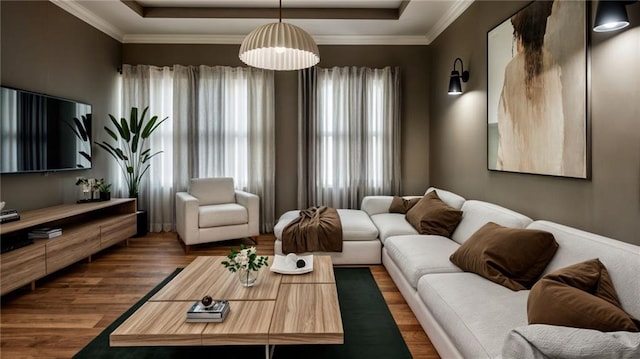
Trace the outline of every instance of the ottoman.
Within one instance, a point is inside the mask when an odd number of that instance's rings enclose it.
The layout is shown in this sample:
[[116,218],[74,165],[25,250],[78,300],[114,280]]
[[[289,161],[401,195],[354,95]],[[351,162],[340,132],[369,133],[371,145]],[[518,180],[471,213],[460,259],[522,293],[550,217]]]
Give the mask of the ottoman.
[[[378,237],[378,230],[371,220],[367,213],[361,210],[343,209],[336,209],[341,221],[343,233],[343,252],[312,252],[316,255],[330,255],[334,264],[341,265],[381,264],[381,243]],[[275,254],[283,254],[282,249],[282,233],[285,227],[294,219],[299,216],[299,210],[285,212],[280,218],[274,227],[274,232],[276,239],[274,246],[274,250]],[[297,253],[301,255],[311,253]]]

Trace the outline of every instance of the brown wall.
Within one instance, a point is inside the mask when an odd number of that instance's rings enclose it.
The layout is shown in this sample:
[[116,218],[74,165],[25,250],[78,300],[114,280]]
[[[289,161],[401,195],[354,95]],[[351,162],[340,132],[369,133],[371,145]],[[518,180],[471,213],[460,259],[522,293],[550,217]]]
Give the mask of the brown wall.
[[[371,67],[400,66],[402,73],[402,170],[403,180],[402,185],[404,193],[419,194],[423,193],[427,186],[429,177],[428,110],[428,48],[424,46],[334,46],[320,46],[321,60],[320,67],[344,66],[367,66]],[[297,208],[297,72],[277,72],[275,77],[276,115],[276,214],[278,216],[285,211]],[[210,65],[245,66],[238,58],[239,45],[185,45],[125,44],[123,50],[123,63],[132,64],[148,64],[160,66],[177,64],[188,65]]]
[[[640,136],[640,18],[640,4],[627,6],[632,26],[622,31],[600,34],[589,31],[591,38],[591,75],[592,179],[584,180],[488,171],[486,167],[487,143],[486,139],[487,113],[486,98],[487,74],[486,32],[529,2],[497,2],[481,1],[475,3],[430,45],[431,62],[430,77],[430,163],[431,184],[454,191],[468,198],[490,201],[521,212],[535,219],[546,219],[640,245]],[[463,85],[464,94],[456,97],[447,96],[448,77],[455,57],[461,57],[471,74],[470,81]]]
[[[2,85],[80,101],[93,105],[93,135],[101,128],[108,114],[118,110],[118,75],[116,70],[121,58],[121,44],[115,40],[47,1],[1,1],[1,66],[0,79]],[[42,174],[13,174],[0,176],[0,196],[7,204],[7,208],[22,210],[34,209],[67,202],[73,202],[79,198],[79,192],[75,184],[75,176],[108,178],[106,157],[93,146],[93,170],[87,170]]]

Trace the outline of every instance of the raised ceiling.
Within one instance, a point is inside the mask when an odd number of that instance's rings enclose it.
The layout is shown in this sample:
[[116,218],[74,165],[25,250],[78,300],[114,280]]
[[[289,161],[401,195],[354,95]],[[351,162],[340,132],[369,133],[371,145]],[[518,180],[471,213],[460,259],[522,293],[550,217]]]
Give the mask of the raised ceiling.
[[[267,23],[276,22],[280,13],[277,0],[117,0],[49,0],[55,4],[123,43],[204,43],[239,44],[252,29]],[[472,0],[353,0],[349,1],[331,0],[283,0],[282,20],[303,28],[312,35],[318,44],[429,44],[474,1]]]

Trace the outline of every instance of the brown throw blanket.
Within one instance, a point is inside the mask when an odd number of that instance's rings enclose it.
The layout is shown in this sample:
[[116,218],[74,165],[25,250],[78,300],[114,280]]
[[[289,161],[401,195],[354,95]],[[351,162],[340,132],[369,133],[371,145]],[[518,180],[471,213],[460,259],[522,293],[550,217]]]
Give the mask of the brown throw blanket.
[[313,207],[300,211],[300,215],[285,227],[282,234],[282,249],[283,253],[296,253],[317,251],[334,252],[342,252],[343,243],[343,236],[341,222],[336,209],[324,206],[319,207]]

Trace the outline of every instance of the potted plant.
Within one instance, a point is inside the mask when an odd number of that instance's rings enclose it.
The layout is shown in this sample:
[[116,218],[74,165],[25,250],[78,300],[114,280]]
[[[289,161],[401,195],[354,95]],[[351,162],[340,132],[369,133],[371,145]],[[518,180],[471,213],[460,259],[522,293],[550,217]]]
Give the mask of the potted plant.
[[128,188],[130,198],[137,198],[140,183],[144,175],[148,170],[150,165],[149,160],[163,151],[151,153],[151,149],[146,145],[146,141],[150,136],[168,117],[158,121],[158,116],[154,116],[147,120],[145,117],[148,111],[148,106],[143,109],[142,115],[138,118],[138,108],[132,106],[129,119],[121,118],[119,122],[113,115],[109,114],[111,121],[115,127],[115,131],[105,126],[104,128],[107,133],[116,143],[113,145],[105,141],[95,143],[112,156],[118,164],[125,178]]
[[100,199],[103,201],[107,201],[111,199],[111,195],[110,190],[112,184],[108,184],[103,182],[98,188]]
[[232,249],[229,255],[227,255],[228,260],[221,262],[231,273],[238,273],[238,278],[242,286],[249,287],[253,286],[256,282],[257,276],[257,271],[264,265],[268,265],[268,257],[262,256],[257,256],[256,249],[255,247],[246,248],[244,244],[240,244],[240,252]]

